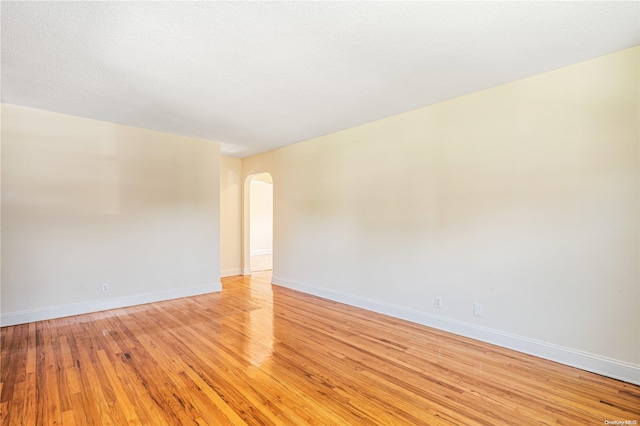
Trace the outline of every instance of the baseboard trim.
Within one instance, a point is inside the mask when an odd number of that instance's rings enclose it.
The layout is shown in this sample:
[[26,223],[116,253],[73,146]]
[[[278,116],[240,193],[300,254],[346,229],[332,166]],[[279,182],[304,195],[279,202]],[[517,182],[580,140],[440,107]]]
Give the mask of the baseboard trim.
[[252,273],[251,268],[244,268],[242,271],[242,275],[247,276],[247,275],[251,275]]
[[327,299],[431,327],[456,334],[539,357],[598,374],[627,382],[640,385],[640,365],[625,362],[565,347],[508,333],[434,315],[411,309],[319,287],[281,277],[273,276],[272,283],[284,287],[310,294]]
[[233,268],[235,269],[231,269],[223,270],[221,272],[221,277],[226,277],[239,275],[243,275],[242,273],[242,269],[240,268]]
[[250,252],[250,256],[255,256],[259,255],[272,254],[272,249],[263,249],[259,250],[254,250]]
[[115,299],[103,300],[94,300],[57,306],[6,313],[0,314],[0,327],[8,326],[64,317],[89,313],[125,307],[180,298],[221,291],[223,285],[219,282],[184,288],[174,289],[128,296]]

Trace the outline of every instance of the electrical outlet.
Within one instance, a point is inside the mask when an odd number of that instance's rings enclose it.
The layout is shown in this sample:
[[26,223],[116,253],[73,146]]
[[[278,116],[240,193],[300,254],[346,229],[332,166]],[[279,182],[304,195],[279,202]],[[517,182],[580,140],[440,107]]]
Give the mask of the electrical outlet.
[[473,306],[473,315],[477,317],[482,317],[483,315],[483,305],[479,303],[474,303]]
[[434,307],[437,308],[442,308],[442,299],[439,297],[435,297],[434,300]]
[[103,292],[108,292],[109,290],[109,284],[107,283],[103,283],[101,286],[102,292],[105,293]]

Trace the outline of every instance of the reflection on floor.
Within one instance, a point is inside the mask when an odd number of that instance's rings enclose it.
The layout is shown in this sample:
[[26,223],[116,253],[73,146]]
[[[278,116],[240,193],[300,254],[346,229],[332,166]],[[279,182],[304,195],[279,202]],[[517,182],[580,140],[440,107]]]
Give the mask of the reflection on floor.
[[265,254],[261,255],[257,255],[251,256],[250,260],[250,264],[252,272],[272,270],[272,254]]
[[0,425],[94,424],[135,425],[391,425],[596,425],[640,419],[640,387],[513,351],[270,284],[271,272],[259,272],[252,275],[222,278],[223,291],[119,309],[0,328]]

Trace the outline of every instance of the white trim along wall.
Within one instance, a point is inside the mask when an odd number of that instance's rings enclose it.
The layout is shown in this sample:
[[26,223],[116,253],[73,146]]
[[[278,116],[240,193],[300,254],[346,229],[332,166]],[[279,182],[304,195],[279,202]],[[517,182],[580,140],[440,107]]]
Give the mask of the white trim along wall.
[[[486,341],[639,384],[640,352],[640,47],[635,47],[556,70],[243,159],[243,176],[269,171],[277,185],[274,195],[274,283]],[[483,315],[473,315],[473,304],[482,304]],[[439,308],[434,302],[435,297],[444,301]]]
[[365,309],[382,314],[438,329],[535,356],[631,383],[640,385],[640,366],[581,351],[483,327],[476,325],[454,320],[448,318],[348,294],[337,292],[274,276],[271,281],[277,285],[310,294],[330,300]]

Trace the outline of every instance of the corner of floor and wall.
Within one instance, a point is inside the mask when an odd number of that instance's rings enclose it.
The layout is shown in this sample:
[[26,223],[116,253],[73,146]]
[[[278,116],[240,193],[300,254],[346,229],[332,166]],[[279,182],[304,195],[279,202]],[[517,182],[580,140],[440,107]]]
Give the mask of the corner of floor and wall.
[[[274,182],[274,236],[273,283],[524,352],[640,385],[640,170],[639,46],[608,55],[392,117],[243,159],[236,167],[237,185],[253,173],[270,172]],[[439,308],[433,306],[436,297],[442,302]]]
[[266,171],[273,176],[273,283],[489,342],[640,385],[640,46],[247,158],[221,157],[216,143],[2,104],[2,302],[2,326],[220,290],[220,276],[243,273],[243,185],[248,176]]
[[221,290],[220,276],[219,179],[220,156],[218,143],[6,104],[1,107],[2,124],[1,209],[2,219],[1,322],[3,326],[183,297]]

